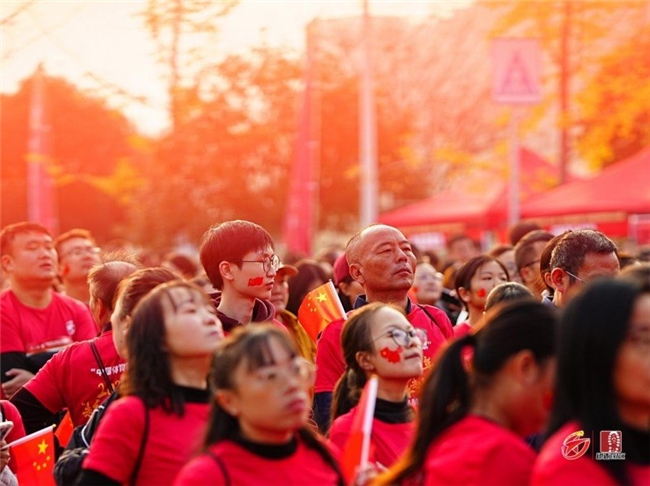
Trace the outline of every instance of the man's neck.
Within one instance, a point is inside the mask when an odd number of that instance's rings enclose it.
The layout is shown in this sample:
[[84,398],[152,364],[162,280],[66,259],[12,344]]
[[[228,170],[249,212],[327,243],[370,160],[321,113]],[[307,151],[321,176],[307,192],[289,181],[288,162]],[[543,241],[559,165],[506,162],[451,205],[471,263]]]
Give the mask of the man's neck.
[[52,293],[53,291],[51,285],[37,284],[29,285],[23,284],[12,279],[11,286],[11,290],[19,301],[25,306],[42,309],[47,307],[52,302]]
[[226,291],[227,292],[222,292],[221,299],[218,308],[218,310],[227,316],[243,324],[247,324],[252,321],[255,299],[247,296],[244,296]]
[[404,309],[406,308],[408,300],[407,291],[378,292],[373,292],[367,289],[366,290],[366,299],[367,303],[378,302],[394,304]]
[[89,288],[86,281],[71,281],[65,280],[63,284],[66,295],[80,301],[85,304],[88,304],[90,300]]

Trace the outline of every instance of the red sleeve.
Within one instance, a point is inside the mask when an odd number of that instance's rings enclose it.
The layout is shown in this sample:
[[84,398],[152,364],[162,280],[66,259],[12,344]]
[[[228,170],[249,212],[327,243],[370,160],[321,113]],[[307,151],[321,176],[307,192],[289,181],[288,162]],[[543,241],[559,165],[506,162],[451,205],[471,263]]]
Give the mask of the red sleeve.
[[65,402],[59,388],[60,366],[64,358],[69,351],[69,347],[54,354],[36,374],[36,375],[25,384],[24,388],[28,391],[46,408],[51,412],[55,413],[65,408]]
[[98,329],[87,306],[81,304],[76,311],[74,318],[76,328],[73,339],[75,341],[84,341],[92,339],[98,334]]
[[206,454],[202,454],[185,465],[175,479],[173,485],[176,486],[219,486],[228,484],[223,475],[223,473],[216,460],[212,457]]
[[16,311],[11,304],[9,289],[0,294],[0,334],[2,338],[0,341],[0,353],[15,352],[26,352],[25,346],[16,321]]
[[91,447],[90,452],[83,465],[83,469],[93,470],[123,484],[127,484],[134,468],[136,460],[139,454],[144,428],[145,413],[147,413],[141,400],[135,397],[128,397],[117,400],[109,407],[99,426]]
[[314,389],[315,393],[330,392],[334,390],[336,383],[345,371],[345,363],[342,352],[340,339],[344,320],[337,320],[328,325],[323,331],[317,343],[316,358],[316,363],[317,369]]

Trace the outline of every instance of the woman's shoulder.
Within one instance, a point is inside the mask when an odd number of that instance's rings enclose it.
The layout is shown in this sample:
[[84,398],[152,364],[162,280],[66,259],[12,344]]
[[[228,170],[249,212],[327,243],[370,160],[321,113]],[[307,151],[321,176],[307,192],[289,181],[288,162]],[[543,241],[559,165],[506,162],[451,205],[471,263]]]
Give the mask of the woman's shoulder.
[[582,430],[579,422],[571,421],[564,425],[545,442],[535,462],[532,478],[532,484],[537,485],[566,484],[578,484],[587,480],[592,483],[606,485],[615,483],[605,470],[592,459],[589,450],[594,447],[591,437]]
[[174,486],[217,485],[228,484],[228,480],[224,473],[224,468],[217,454],[212,450],[215,446],[213,448],[199,455],[188,462],[182,469],[174,481]]

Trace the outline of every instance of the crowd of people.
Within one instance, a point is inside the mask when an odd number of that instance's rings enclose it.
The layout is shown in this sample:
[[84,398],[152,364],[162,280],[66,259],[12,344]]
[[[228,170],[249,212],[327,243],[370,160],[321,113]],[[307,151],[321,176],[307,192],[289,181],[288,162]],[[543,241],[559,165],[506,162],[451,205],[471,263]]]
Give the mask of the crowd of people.
[[[0,236],[3,289],[0,295],[0,422],[11,421],[13,426],[0,442],[0,484],[17,485],[22,475],[10,445],[30,433],[70,420],[76,428],[66,444],[58,444],[52,478],[58,485],[174,484],[178,485],[333,484],[582,485],[650,485],[650,265],[642,255],[625,254],[607,234],[587,228],[554,235],[534,225],[521,224],[511,229],[509,242],[483,250],[466,234],[450,238],[444,255],[419,250],[399,229],[378,223],[360,230],[345,245],[302,258],[278,256],[272,236],[259,224],[235,219],[214,225],[203,234],[196,257],[175,250],[159,258],[124,248],[104,252],[87,230],[75,229],[54,238],[45,227],[28,221],[3,227]],[[297,315],[308,294],[332,280],[346,316],[328,322],[314,340]],[[371,431],[367,463],[349,468],[358,439],[355,426],[368,408],[362,399],[371,383],[377,383],[373,416],[364,426]]]

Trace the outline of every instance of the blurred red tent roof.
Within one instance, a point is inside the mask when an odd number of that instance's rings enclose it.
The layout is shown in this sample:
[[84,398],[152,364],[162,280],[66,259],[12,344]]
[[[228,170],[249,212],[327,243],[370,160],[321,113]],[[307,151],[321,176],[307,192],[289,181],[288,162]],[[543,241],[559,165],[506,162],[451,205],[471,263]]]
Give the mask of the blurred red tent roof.
[[629,158],[609,166],[590,179],[572,182],[532,197],[522,205],[521,214],[523,218],[535,218],[570,215],[587,215],[595,213],[611,213],[620,212],[628,214],[650,214],[650,146]]
[[[455,225],[452,231],[464,231],[474,229],[488,229],[500,226],[504,227],[507,223],[507,184],[502,175],[490,174],[482,177],[482,192],[477,192],[462,188],[447,190],[424,200],[387,212],[379,217],[380,222],[406,230],[414,227],[435,229],[443,225]],[[530,196],[555,186],[557,182],[557,168],[535,153],[523,147],[520,150],[520,199],[526,201]]]

